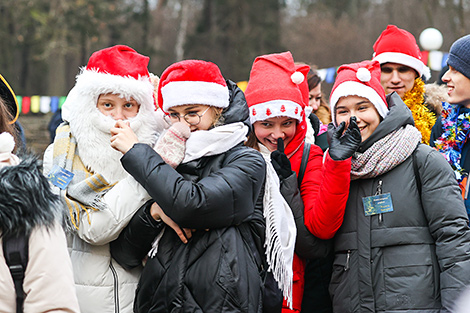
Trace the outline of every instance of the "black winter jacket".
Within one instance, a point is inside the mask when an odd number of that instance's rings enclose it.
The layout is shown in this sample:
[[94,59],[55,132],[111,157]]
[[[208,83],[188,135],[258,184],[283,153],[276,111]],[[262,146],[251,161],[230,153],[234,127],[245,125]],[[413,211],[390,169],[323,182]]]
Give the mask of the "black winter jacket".
[[[137,289],[134,308],[135,312],[261,312],[262,286],[261,272],[265,226],[259,194],[264,183],[265,163],[260,153],[241,144],[222,154],[204,157],[181,165],[175,170],[164,162],[160,156],[147,145],[137,144],[122,157],[122,165],[148,192],[170,218],[182,227],[196,230],[187,244],[183,244],[172,229],[154,221],[149,215],[148,207],[140,210],[120,236],[111,246],[113,256],[121,265],[129,267],[136,266],[149,250],[152,242],[161,229],[166,228],[158,246],[158,253],[147,261]],[[248,123],[248,110],[242,93],[233,83],[228,82],[231,93],[231,104],[223,113],[226,123],[241,121]]]
[[304,207],[298,186],[297,176],[294,171],[289,177],[281,180],[281,187],[280,189],[281,193],[291,209],[294,217],[297,230],[297,233],[295,247],[295,253],[299,255],[301,258],[314,259],[326,257],[331,250],[332,246],[332,240],[323,240],[316,237],[306,228],[304,221]]
[[[446,312],[450,310],[460,290],[470,283],[470,234],[464,205],[460,195],[460,191],[451,169],[443,157],[436,151],[422,143],[414,152],[421,188],[417,184],[412,156],[390,171],[375,178],[353,180],[351,186],[343,223],[335,237],[335,262],[330,287],[335,312]],[[374,142],[404,125],[414,123],[411,114],[396,93],[388,97],[390,111],[371,136],[361,144],[359,152],[367,150]],[[390,193],[394,211],[365,217],[362,198],[375,194],[380,180],[383,184],[381,193]]]

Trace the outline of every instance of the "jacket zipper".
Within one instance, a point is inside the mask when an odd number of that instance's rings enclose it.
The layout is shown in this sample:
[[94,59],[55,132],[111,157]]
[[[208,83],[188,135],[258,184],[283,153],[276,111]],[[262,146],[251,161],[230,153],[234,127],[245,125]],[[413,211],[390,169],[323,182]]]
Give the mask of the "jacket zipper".
[[348,271],[350,267],[349,264],[350,260],[351,250],[348,250],[347,253],[346,259],[346,263],[344,267],[344,271]]
[[[382,194],[382,190],[383,182],[382,180],[379,180],[376,193],[375,195],[379,195]],[[384,223],[383,222],[383,213],[380,213],[378,216],[379,225],[380,224]]]
[[114,279],[114,295],[115,309],[115,313],[119,313],[119,294],[118,287],[119,289],[118,277],[117,273],[112,263],[112,259],[109,266],[113,275]]

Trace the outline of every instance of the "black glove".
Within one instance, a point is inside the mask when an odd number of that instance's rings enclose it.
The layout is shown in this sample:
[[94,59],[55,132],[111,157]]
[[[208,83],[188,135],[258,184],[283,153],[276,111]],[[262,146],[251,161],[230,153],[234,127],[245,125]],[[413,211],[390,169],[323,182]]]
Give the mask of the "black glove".
[[309,118],[311,124],[314,131],[314,135],[315,137],[319,135],[318,134],[320,129],[320,121],[318,117],[313,113],[311,113],[308,118]]
[[282,138],[278,138],[277,145],[277,150],[273,151],[271,154],[271,162],[278,176],[281,181],[285,179],[291,175],[292,171],[290,162],[288,158],[284,152],[284,142]]
[[347,159],[352,156],[357,149],[362,140],[361,138],[361,134],[356,122],[356,116],[351,116],[349,126],[343,134],[345,126],[345,121],[341,122],[339,126],[335,127],[333,123],[329,123],[327,133],[327,138],[329,145],[329,151],[330,157],[334,160],[338,161]]

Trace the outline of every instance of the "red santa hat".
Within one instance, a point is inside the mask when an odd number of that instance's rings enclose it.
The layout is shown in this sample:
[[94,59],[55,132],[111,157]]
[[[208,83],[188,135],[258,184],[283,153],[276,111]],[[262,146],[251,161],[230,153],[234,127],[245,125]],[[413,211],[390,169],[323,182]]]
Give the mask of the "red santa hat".
[[70,92],[62,108],[62,118],[67,121],[76,110],[88,109],[96,106],[98,98],[101,94],[113,93],[127,99],[132,98],[140,104],[139,113],[149,111],[155,111],[156,107],[153,91],[154,87],[150,79],[148,68],[149,57],[140,54],[130,47],[123,45],[117,45],[94,52],[91,56],[86,67],[82,68],[81,72],[76,79],[76,84]]
[[302,83],[306,81],[309,66],[299,66],[297,70],[291,52],[286,52],[278,54],[272,54],[260,56],[255,59],[250,74],[250,78],[245,92],[245,96],[250,110],[250,119],[252,124],[257,121],[265,120],[272,117],[285,116],[297,119],[300,123],[302,120],[302,113],[305,106],[305,89]]
[[429,79],[431,75],[430,70],[423,62],[421,52],[419,46],[417,45],[415,37],[409,32],[394,25],[388,25],[386,29],[381,34],[375,43],[373,47],[374,50],[373,59],[377,61],[381,64],[388,63],[396,63],[405,65],[410,67],[417,71],[420,77],[424,75],[426,79]]
[[384,90],[380,83],[380,77],[381,73],[380,68],[380,64],[376,61],[364,61],[362,62],[343,65],[339,67],[334,85],[330,97],[330,103],[332,119],[335,124],[335,107],[340,98],[353,95],[367,98],[376,108],[381,117],[385,117],[389,111]]
[[202,104],[221,108],[225,108],[229,106],[229,91],[225,80],[216,64],[200,60],[185,60],[173,64],[166,69],[161,75],[158,89],[158,102],[163,111],[167,112],[169,108],[176,106],[194,104]]

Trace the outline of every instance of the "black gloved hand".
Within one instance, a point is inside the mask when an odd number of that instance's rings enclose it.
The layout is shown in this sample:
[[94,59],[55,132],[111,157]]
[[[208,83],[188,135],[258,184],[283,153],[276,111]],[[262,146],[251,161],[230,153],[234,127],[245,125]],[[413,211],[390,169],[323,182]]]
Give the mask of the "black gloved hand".
[[314,135],[315,137],[319,135],[318,134],[320,129],[320,121],[318,117],[313,113],[311,113],[308,118],[309,118],[311,124],[314,131]]
[[361,138],[361,134],[356,122],[356,116],[351,116],[349,126],[343,135],[343,133],[345,126],[345,121],[341,122],[339,126],[335,127],[333,123],[329,123],[327,133],[327,138],[329,145],[329,151],[330,157],[334,160],[338,161],[347,159],[352,156],[357,149],[362,140]]
[[271,154],[271,162],[278,176],[281,181],[288,177],[292,174],[292,171],[290,162],[288,158],[284,152],[284,142],[282,138],[278,138],[277,145],[277,150],[273,151]]

